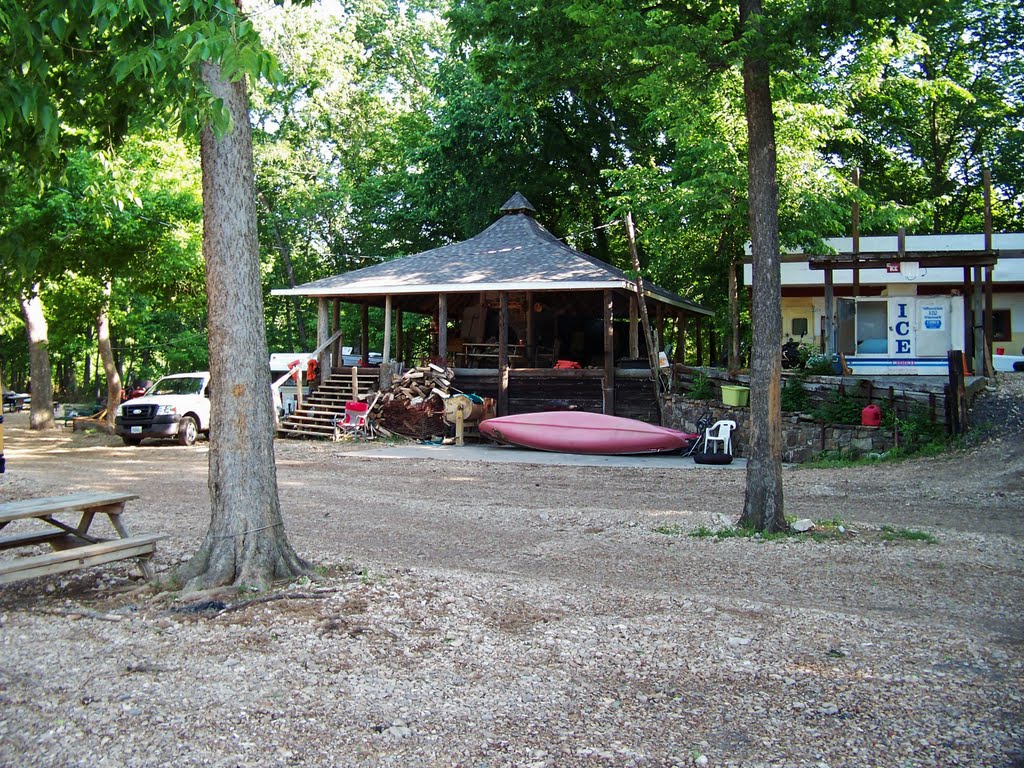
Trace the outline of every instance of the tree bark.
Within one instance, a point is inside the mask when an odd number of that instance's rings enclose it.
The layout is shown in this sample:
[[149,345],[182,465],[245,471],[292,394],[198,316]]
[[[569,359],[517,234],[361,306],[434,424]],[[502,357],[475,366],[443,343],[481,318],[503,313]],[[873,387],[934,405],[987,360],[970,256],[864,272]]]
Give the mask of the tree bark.
[[112,434],[114,429],[116,413],[120,403],[122,390],[122,382],[115,363],[110,338],[109,307],[112,290],[112,281],[106,280],[103,287],[103,300],[97,319],[98,353],[106,374],[106,383],[107,401],[105,421],[107,433]]
[[37,282],[31,288],[30,293],[21,295],[20,302],[26,325],[29,346],[31,394],[30,407],[30,429],[35,430],[53,429],[56,425],[53,416],[53,404],[52,373],[48,350],[48,328],[44,313],[43,304],[40,294],[40,286]]
[[[749,214],[752,247],[753,293],[752,305],[751,416],[750,453],[747,466],[746,491],[741,524],[768,532],[784,530],[781,448],[781,341],[782,335],[777,163],[768,61],[759,53],[749,53],[744,57],[743,74],[748,134]],[[762,0],[739,0],[740,22],[744,32],[759,28],[762,15]]]
[[287,541],[280,510],[273,445],[273,408],[259,267],[251,129],[245,80],[227,83],[216,64],[204,62],[201,77],[215,98],[222,99],[233,123],[227,135],[217,137],[209,124],[201,133],[201,152],[204,232],[203,242],[208,300],[209,352],[211,379],[211,418],[209,468],[209,485],[212,509],[209,530],[197,553],[176,574],[189,590],[236,584],[266,589],[274,580],[293,578],[310,570]]

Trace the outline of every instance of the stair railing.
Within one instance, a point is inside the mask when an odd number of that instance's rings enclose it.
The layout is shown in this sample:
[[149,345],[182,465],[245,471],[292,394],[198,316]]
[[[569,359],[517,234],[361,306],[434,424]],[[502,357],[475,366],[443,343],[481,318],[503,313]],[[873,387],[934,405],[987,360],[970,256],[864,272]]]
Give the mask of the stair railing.
[[[290,378],[298,374],[296,381],[297,385],[296,410],[302,408],[302,395],[304,388],[304,381],[306,374],[305,366],[300,365],[293,369],[288,371],[277,380],[273,382],[271,386],[275,403],[280,399],[280,387]],[[340,328],[310,354],[309,359],[319,359],[320,355],[334,343],[341,338],[342,332]],[[333,364],[328,351],[328,363],[326,367],[329,371]],[[275,419],[278,417],[275,410]]]

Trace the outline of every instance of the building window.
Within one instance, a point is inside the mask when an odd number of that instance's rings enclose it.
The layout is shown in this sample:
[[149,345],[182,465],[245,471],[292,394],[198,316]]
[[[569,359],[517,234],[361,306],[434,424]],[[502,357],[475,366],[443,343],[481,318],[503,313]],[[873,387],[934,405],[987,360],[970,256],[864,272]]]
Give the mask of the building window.
[[805,318],[793,318],[791,322],[791,335],[794,337],[802,337],[806,335],[808,331],[808,320]]
[[1012,341],[1011,311],[1008,309],[993,310],[992,317],[993,341]]

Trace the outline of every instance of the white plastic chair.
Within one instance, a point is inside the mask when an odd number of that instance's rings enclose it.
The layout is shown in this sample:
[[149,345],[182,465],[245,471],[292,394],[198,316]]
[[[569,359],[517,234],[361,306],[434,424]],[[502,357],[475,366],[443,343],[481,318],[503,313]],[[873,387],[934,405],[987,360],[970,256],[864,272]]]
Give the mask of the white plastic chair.
[[731,437],[731,433],[737,426],[735,421],[731,420],[721,420],[716,422],[705,431],[705,452],[710,453],[718,453],[716,444],[720,443],[722,447],[722,452],[728,454],[732,454]]

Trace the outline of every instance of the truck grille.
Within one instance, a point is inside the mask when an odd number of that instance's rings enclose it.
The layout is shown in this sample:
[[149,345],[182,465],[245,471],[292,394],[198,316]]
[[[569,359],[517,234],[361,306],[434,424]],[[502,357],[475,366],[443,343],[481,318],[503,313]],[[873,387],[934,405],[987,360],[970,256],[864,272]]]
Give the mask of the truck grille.
[[157,406],[153,405],[130,405],[122,408],[123,418],[126,422],[152,419],[156,413]]

